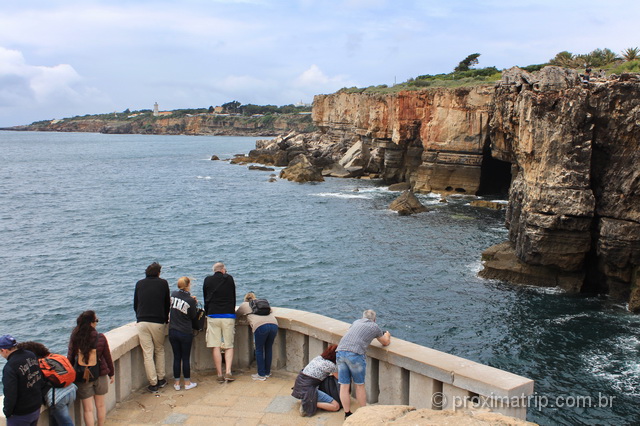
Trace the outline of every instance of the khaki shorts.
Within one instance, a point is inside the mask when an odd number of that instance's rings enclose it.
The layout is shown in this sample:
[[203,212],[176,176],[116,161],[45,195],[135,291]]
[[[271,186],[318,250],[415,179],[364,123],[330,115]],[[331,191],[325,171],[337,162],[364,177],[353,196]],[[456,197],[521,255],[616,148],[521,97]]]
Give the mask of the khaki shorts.
[[94,396],[95,395],[103,395],[107,394],[108,390],[109,379],[107,375],[102,375],[96,380],[92,382],[86,382],[76,383],[77,387],[77,399],[86,399]]
[[235,325],[235,318],[212,318],[208,317],[207,322],[206,341],[207,347],[221,347],[225,349],[231,349],[234,347]]

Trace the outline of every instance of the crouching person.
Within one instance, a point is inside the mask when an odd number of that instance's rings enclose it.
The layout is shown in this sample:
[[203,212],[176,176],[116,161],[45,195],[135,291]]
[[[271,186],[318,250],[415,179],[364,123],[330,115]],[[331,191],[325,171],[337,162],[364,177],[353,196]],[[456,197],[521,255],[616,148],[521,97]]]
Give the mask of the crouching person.
[[336,351],[337,345],[330,345],[322,354],[311,360],[297,376],[293,389],[292,396],[301,400],[300,411],[301,416],[311,416],[315,414],[317,409],[321,409],[334,412],[340,410],[341,406],[339,399],[339,392],[336,378],[338,371],[336,363]]

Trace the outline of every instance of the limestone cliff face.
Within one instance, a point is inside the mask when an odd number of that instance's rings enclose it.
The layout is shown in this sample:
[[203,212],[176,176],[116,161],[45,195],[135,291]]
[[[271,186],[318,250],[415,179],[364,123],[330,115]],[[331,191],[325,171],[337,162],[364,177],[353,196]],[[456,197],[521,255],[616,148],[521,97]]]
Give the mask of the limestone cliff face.
[[8,130],[48,131],[67,132],[86,132],[116,134],[158,134],[219,135],[244,135],[249,136],[272,135],[293,130],[301,132],[309,131],[313,126],[309,115],[291,114],[284,114],[276,116],[250,117],[227,115],[204,114],[200,115],[176,117],[169,116],[156,118],[149,116],[128,119],[124,117],[110,119],[86,117],[70,118],[52,122],[40,122],[25,126],[19,126]]
[[605,292],[624,300],[631,300],[631,309],[640,310],[640,291],[637,287],[640,261],[640,76],[624,74],[584,85],[575,72],[556,67],[548,67],[532,75],[516,68],[504,72],[502,81],[495,86],[447,90],[443,89],[382,95],[341,93],[315,96],[312,119],[323,133],[322,138],[342,145],[341,155],[348,150],[359,154],[349,158],[349,164],[363,167],[365,173],[377,173],[389,183],[405,181],[417,192],[453,192],[477,194],[490,175],[498,186],[505,181],[510,190],[506,224],[509,230],[509,242],[487,252],[482,276],[520,282],[563,287],[568,290]]
[[351,94],[319,95],[314,98],[313,119],[316,126],[336,140],[349,140],[362,142],[363,162],[369,171],[378,172],[389,182],[410,181],[415,192],[452,191],[475,194],[478,190],[483,146],[488,134],[489,110],[493,87],[477,87],[452,90],[438,90],[380,95]]

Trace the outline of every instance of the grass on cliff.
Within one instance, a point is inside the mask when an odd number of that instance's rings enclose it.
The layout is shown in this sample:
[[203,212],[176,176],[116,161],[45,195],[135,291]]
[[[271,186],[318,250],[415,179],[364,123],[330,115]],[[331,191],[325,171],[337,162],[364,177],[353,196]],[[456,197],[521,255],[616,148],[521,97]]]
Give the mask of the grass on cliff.
[[501,79],[501,72],[494,67],[487,67],[489,68],[474,69],[466,71],[454,72],[446,74],[428,75],[424,75],[409,79],[406,82],[397,84],[390,87],[386,85],[371,86],[364,88],[353,87],[340,89],[337,93],[395,93],[400,91],[413,90],[421,90],[427,88],[449,88],[468,87],[480,85],[493,84]]

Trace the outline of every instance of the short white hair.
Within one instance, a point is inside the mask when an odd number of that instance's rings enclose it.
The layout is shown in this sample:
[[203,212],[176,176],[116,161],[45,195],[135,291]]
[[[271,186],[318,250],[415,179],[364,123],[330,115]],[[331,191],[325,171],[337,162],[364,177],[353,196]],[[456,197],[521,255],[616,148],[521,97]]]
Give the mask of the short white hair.
[[226,268],[225,267],[224,263],[220,262],[218,262],[214,264],[212,268],[214,273],[217,272],[221,271]]
[[376,321],[376,312],[372,310],[365,310],[363,313],[363,317],[364,319],[368,319],[374,322]]

